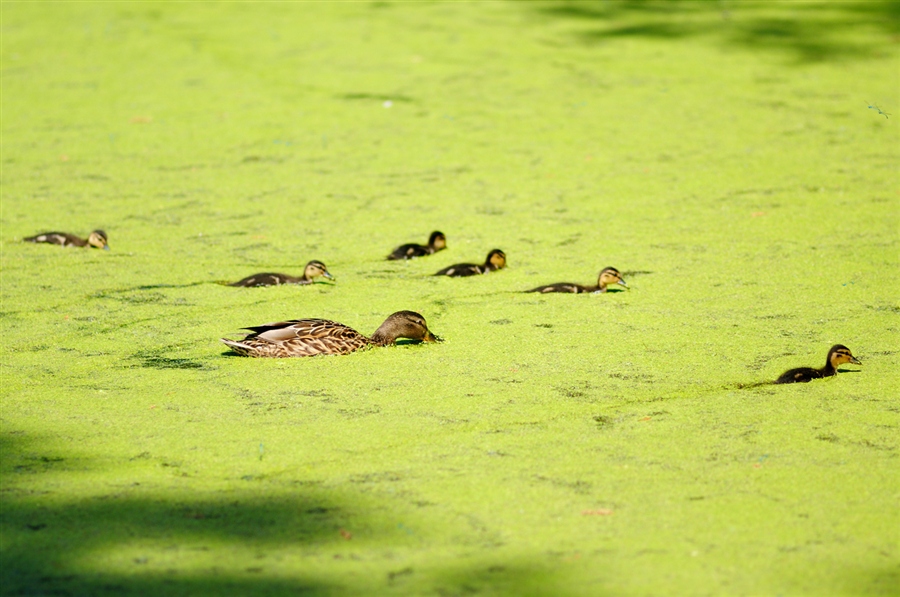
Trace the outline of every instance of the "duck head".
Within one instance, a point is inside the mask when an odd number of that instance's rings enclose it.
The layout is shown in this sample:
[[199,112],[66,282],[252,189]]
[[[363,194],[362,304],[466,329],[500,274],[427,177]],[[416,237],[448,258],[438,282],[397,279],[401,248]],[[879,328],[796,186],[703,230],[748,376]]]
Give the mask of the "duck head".
[[859,360],[854,357],[851,352],[846,346],[838,344],[833,346],[829,351],[827,359],[829,364],[835,369],[839,366],[846,363],[850,363],[858,365],[862,364]]
[[502,250],[498,249],[493,249],[488,255],[486,260],[486,264],[490,265],[494,269],[503,269],[506,265],[506,255]]
[[612,284],[618,284],[628,289],[627,285],[622,277],[620,272],[614,267],[606,267],[600,272],[598,280],[598,286],[603,289]]
[[372,341],[378,344],[385,345],[394,343],[399,338],[405,338],[425,342],[438,342],[443,341],[428,329],[425,318],[419,313],[404,310],[392,313],[372,336]]
[[103,230],[99,230],[92,231],[88,238],[88,244],[93,247],[102,249],[109,250],[108,239],[106,234]]
[[435,251],[439,251],[446,248],[446,237],[441,231],[435,231],[430,234],[428,245]]
[[317,260],[311,260],[306,266],[304,272],[304,277],[309,280],[313,280],[318,277],[324,277],[330,280],[336,280],[332,274],[328,272],[325,264]]

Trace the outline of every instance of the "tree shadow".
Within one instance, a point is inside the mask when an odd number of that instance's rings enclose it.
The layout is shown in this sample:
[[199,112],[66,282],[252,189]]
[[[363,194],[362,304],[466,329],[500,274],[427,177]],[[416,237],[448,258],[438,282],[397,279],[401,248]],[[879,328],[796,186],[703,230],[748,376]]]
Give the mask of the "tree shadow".
[[[445,595],[488,594],[538,596],[567,594],[565,583],[546,563],[526,558],[498,563],[458,563],[446,561],[446,546],[419,533],[414,538],[406,528],[372,512],[390,506],[366,496],[307,481],[289,481],[290,491],[267,492],[263,477],[244,476],[248,489],[203,492],[200,496],[145,486],[120,475],[118,481],[108,475],[89,496],[75,497],[65,495],[66,480],[85,473],[95,475],[105,465],[88,456],[45,449],[42,438],[7,432],[0,435],[0,533],[3,539],[0,555],[0,595],[168,595],[285,595],[324,596],[390,592]],[[424,549],[435,555],[427,560],[400,556]],[[142,453],[131,460],[151,457]],[[424,520],[415,527],[428,528]]]
[[880,31],[889,36],[895,45],[900,39],[900,3],[893,0],[873,0],[865,2],[795,3],[750,3],[727,0],[711,1],[681,0],[602,0],[590,1],[569,0],[536,6],[541,15],[591,23],[597,25],[574,34],[585,43],[600,43],[626,37],[641,37],[672,41],[695,37],[706,37],[722,45],[751,50],[768,50],[782,53],[801,63],[846,59],[876,58],[886,55],[886,50],[856,35],[851,40],[846,34],[855,30]]

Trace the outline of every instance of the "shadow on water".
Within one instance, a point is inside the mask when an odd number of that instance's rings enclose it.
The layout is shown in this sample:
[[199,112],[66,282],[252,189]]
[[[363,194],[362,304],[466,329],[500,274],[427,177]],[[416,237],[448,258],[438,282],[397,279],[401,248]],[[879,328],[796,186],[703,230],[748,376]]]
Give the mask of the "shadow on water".
[[[244,476],[248,489],[173,494],[131,481],[121,472],[98,483],[91,495],[74,497],[65,494],[64,474],[98,473],[102,465],[91,457],[47,448],[39,438],[8,431],[0,435],[0,531],[4,540],[0,552],[0,595],[203,595],[352,595],[381,590],[442,595],[490,594],[536,596],[567,595],[564,581],[545,564],[520,560],[469,563],[398,558],[410,544],[410,530],[386,516],[372,516],[373,499],[308,480],[289,481],[290,491],[268,496],[260,483],[266,476]],[[426,547],[427,535],[416,536],[416,553]],[[153,460],[145,452],[130,460]],[[374,504],[378,511],[391,504]],[[427,528],[427,521],[416,525],[417,529]]]
[[587,22],[595,26],[576,33],[585,43],[599,43],[627,37],[641,37],[672,41],[702,36],[716,40],[723,45],[752,50],[766,49],[786,53],[799,62],[817,62],[838,59],[857,59],[884,56],[884,47],[846,39],[842,33],[862,27],[883,31],[895,45],[900,35],[900,2],[893,0],[874,0],[863,2],[791,3],[749,3],[730,0],[709,1],[681,0],[567,0],[561,2],[534,4],[541,15]]

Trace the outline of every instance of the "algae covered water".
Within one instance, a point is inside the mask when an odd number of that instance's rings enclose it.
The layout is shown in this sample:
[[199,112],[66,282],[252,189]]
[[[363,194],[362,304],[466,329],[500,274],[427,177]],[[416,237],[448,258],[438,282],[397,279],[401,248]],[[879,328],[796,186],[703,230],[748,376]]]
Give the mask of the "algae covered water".
[[[765,3],[731,2],[237,3],[2,3],[2,397],[0,449],[2,594],[619,595],[697,594],[896,595],[898,585],[898,209],[898,15],[896,3]],[[329,318],[369,335],[394,311],[420,312],[442,344],[402,344],[336,357],[257,359],[235,357],[219,339],[244,337],[243,327],[300,318]],[[845,344],[862,363],[810,384],[762,385],[794,366],[820,367],[833,344]],[[300,276],[311,259],[324,262],[337,281],[253,289],[222,285],[264,271]],[[537,294],[521,292],[558,281],[591,286],[606,266],[618,268],[629,288],[603,294]],[[51,230],[86,235],[98,228],[108,233],[110,251],[24,243],[23,238]],[[432,275],[455,263],[482,263],[493,248],[506,253],[506,268],[466,279]],[[446,234],[447,249],[408,262],[384,259],[398,244],[424,243],[435,229]]]

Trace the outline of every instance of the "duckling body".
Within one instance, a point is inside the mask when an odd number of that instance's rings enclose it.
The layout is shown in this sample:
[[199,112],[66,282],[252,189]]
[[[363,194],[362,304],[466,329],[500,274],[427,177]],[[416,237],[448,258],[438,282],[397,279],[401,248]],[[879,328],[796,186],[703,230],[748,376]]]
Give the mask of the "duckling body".
[[334,276],[328,271],[324,263],[317,260],[312,260],[305,266],[304,273],[301,277],[296,277],[285,274],[275,273],[260,273],[249,276],[239,281],[228,285],[236,287],[251,287],[270,286],[286,284],[295,284],[304,285],[314,283],[316,278],[320,277],[324,277],[330,280],[335,280]]
[[398,338],[406,338],[426,342],[436,342],[441,340],[430,332],[423,316],[413,311],[400,311],[389,316],[370,338],[343,324],[325,319],[307,319],[286,321],[245,328],[253,332],[240,342],[222,338],[223,342],[240,355],[255,357],[292,357],[346,354],[372,346],[385,346],[395,343]]
[[452,265],[439,271],[434,274],[436,276],[444,275],[452,277],[464,277],[483,274],[501,269],[506,266],[506,255],[502,250],[494,249],[488,254],[484,264],[478,264],[464,263]]
[[446,239],[444,234],[439,231],[433,231],[429,238],[428,245],[410,244],[405,244],[395,248],[387,258],[389,260],[403,260],[430,255],[446,248]]
[[774,383],[778,384],[793,383],[805,383],[812,380],[836,375],[837,369],[841,364],[848,363],[861,365],[861,362],[853,356],[850,350],[845,346],[837,344],[833,346],[828,353],[825,366],[819,369],[807,367],[803,367],[791,369],[783,373]]
[[109,251],[108,238],[104,231],[99,229],[91,232],[87,239],[83,239],[73,234],[61,232],[47,232],[24,238],[25,242],[53,244],[68,247],[87,247],[100,248]]
[[559,283],[542,286],[526,291],[527,292],[554,293],[558,292],[569,293],[606,293],[610,284],[618,284],[627,288],[627,285],[618,270],[612,267],[606,267],[599,273],[597,286],[585,286],[572,283]]

